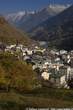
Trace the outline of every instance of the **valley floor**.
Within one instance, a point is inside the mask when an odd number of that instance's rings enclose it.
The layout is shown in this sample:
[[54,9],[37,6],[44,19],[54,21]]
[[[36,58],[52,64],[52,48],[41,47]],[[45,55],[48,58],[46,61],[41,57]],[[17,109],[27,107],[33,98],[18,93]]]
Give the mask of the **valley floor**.
[[39,88],[39,92],[35,91],[33,93],[23,94],[11,91],[12,92],[1,92],[0,95],[0,110],[25,110],[26,107],[30,107],[43,108],[47,107],[52,108],[52,107],[54,108],[58,108],[56,107],[61,108],[69,108],[73,107],[73,90],[58,90],[50,89],[48,93],[48,89],[44,89],[47,91],[44,93],[44,90],[40,90]]

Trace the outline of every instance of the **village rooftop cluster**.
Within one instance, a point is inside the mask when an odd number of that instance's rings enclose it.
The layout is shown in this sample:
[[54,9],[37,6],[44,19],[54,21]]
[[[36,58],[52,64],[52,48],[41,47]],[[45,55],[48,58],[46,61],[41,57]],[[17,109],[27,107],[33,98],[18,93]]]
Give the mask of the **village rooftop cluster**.
[[26,46],[25,46],[21,44],[15,45],[17,44],[11,45],[3,45],[1,42],[0,47],[0,53],[3,52],[9,52],[10,54],[14,54],[16,55],[18,59],[20,59],[24,61],[28,64],[31,64],[32,65],[32,69],[37,72],[38,76],[38,78],[44,82],[46,82],[48,86],[51,86],[59,88],[69,88],[67,82],[69,79],[73,78],[73,50],[68,52],[69,51],[64,50],[60,50],[54,49],[44,48],[40,46],[34,45],[30,46],[32,47]]

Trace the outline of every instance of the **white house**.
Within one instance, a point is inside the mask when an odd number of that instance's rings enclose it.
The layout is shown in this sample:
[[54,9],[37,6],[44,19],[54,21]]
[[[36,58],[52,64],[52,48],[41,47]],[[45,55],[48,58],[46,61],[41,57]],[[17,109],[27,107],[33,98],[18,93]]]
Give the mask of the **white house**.
[[66,84],[66,75],[64,75],[60,77],[60,85],[65,86]]
[[32,50],[27,50],[27,54],[30,55],[34,54],[33,53]]
[[12,48],[16,47],[16,44],[12,45],[10,45],[10,48]]
[[63,55],[63,54],[67,54],[67,51],[65,50],[60,50],[60,54]]
[[49,80],[49,75],[52,73],[44,72],[41,74],[41,77],[45,80]]

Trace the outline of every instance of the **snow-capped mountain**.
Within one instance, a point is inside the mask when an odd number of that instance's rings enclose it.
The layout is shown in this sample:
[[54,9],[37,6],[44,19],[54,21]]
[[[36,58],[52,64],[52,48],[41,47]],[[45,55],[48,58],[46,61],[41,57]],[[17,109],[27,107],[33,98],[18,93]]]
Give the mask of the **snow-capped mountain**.
[[25,11],[16,13],[10,14],[8,14],[6,18],[8,20],[12,20],[14,23],[17,19],[19,21],[24,15],[25,17]]
[[58,13],[64,10],[69,7],[70,7],[69,3],[68,5],[62,5],[56,4],[54,5],[49,5],[46,9],[49,11],[50,8],[53,12]]
[[32,15],[36,12],[32,11],[29,12],[25,11],[19,11],[21,12],[13,13],[9,14],[4,17],[9,21],[14,23],[17,22],[19,22],[24,16],[24,18],[28,15],[32,14]]
[[26,31],[29,31],[34,28],[41,23],[46,20],[56,15],[64,10],[70,6],[68,5],[49,5],[49,6],[42,9],[36,12],[34,11],[21,11],[17,13],[12,13],[5,16],[6,20],[8,20],[8,22],[14,24],[15,26],[20,28]]

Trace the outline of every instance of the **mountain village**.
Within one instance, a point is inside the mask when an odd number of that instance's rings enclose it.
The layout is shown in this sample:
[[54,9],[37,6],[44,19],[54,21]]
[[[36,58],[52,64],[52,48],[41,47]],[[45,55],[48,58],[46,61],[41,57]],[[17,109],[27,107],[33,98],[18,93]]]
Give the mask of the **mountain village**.
[[67,81],[73,78],[73,50],[69,52],[65,50],[59,50],[55,49],[43,48],[40,46],[39,46],[32,44],[32,46],[28,47],[30,46],[25,46],[21,44],[15,45],[17,44],[11,45],[3,45],[1,42],[0,47],[0,53],[5,52],[7,52],[14,55],[19,59],[25,61],[28,65],[30,64],[32,65],[32,69],[37,72],[38,76],[39,79],[43,81],[41,82],[46,82],[45,86],[46,84],[49,87],[65,88],[68,88],[69,90],[69,86],[67,85]]

